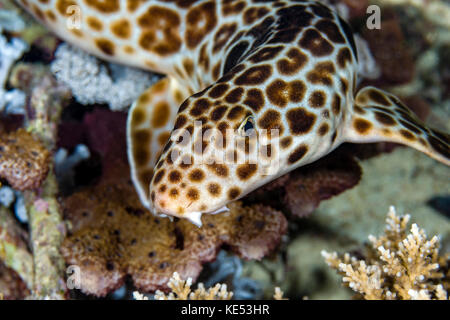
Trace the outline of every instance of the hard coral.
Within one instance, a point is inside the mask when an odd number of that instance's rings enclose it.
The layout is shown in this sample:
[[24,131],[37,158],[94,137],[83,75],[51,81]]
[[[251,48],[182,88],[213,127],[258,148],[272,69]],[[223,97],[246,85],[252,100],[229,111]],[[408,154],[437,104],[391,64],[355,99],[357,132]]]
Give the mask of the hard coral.
[[48,172],[50,159],[50,154],[42,144],[32,137],[33,136],[22,128],[9,134],[0,136],[0,177],[5,178],[13,188],[18,190],[35,189],[39,187],[41,183],[45,178]]
[[442,272],[449,265],[448,257],[439,256],[439,241],[436,236],[428,240],[424,230],[413,224],[408,235],[406,231],[410,216],[397,216],[394,207],[391,207],[386,220],[387,224],[384,235],[380,237],[368,236],[371,243],[367,248],[365,260],[359,260],[347,253],[340,256],[336,253],[328,253],[323,250],[322,254],[330,267],[337,270],[343,277],[343,282],[365,299],[372,300],[384,299],[388,300],[397,299],[405,300],[418,299],[447,299],[448,283],[448,276]]
[[279,212],[260,206],[245,208],[238,203],[231,204],[229,213],[218,215],[205,215],[203,219],[204,227],[198,228],[186,220],[179,220],[172,222],[168,219],[157,218],[140,206],[136,206],[139,201],[131,185],[127,181],[121,182],[109,180],[92,188],[76,193],[64,201],[64,209],[74,226],[73,235],[67,238],[63,246],[63,253],[66,258],[67,263],[82,266],[82,291],[96,295],[104,295],[122,284],[126,275],[131,275],[136,286],[142,291],[153,291],[157,289],[167,289],[167,282],[173,271],[178,271],[182,276],[196,279],[202,268],[202,263],[213,260],[219,248],[226,243],[240,256],[250,259],[260,259],[278,244],[282,234],[286,232],[286,222],[284,216]]
[[113,64],[108,64],[109,68],[98,59],[79,49],[66,44],[61,44],[58,48],[55,54],[55,59],[52,63],[51,68],[57,79],[70,87],[75,98],[82,104],[106,103],[110,106],[111,110],[124,110],[136,100],[143,91],[158,79],[156,75],[143,71],[128,67],[121,66]]
[[[174,272],[168,283],[168,285],[171,291],[168,295],[163,292],[158,290],[154,297],[157,300],[231,300],[235,296],[233,292],[227,290],[226,284],[217,283],[212,287],[206,289],[203,283],[198,283],[196,291],[191,289],[192,283],[192,278],[187,278],[187,280],[183,280],[177,272]],[[275,287],[274,292],[273,299],[278,300],[288,300],[283,297],[284,294],[279,287]],[[133,292],[134,300],[149,300],[148,297],[137,291]]]
[[281,213],[262,206],[243,207],[238,203],[231,204],[229,213],[217,215],[204,215],[203,220],[204,227],[198,228],[185,219],[172,222],[166,218],[157,218],[140,206],[135,205],[140,202],[128,183],[120,184],[116,182],[99,185],[81,192],[76,193],[64,201],[64,209],[74,226],[73,235],[67,238],[63,246],[63,253],[68,263],[79,265],[82,270],[82,290],[87,293],[101,296],[122,285],[126,274],[132,275],[135,286],[144,291],[153,291],[157,289],[166,289],[168,279],[175,270],[183,276],[196,279],[202,268],[202,263],[214,260],[219,249],[223,244],[227,244],[242,257],[249,259],[260,259],[279,243],[281,235],[285,233],[287,225],[284,217]]

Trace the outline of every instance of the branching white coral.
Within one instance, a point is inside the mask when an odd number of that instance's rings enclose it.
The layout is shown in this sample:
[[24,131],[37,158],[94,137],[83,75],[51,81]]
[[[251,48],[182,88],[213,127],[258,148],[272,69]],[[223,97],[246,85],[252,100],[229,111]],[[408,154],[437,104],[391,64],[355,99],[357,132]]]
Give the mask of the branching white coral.
[[[168,285],[172,291],[167,295],[160,291],[156,291],[155,296],[155,300],[229,300],[233,297],[233,293],[227,291],[227,286],[224,284],[217,284],[210,288],[206,289],[202,283],[199,283],[197,289],[194,291],[191,290],[192,278],[188,278],[187,280],[182,280],[177,272],[174,272],[170,280],[169,281]],[[134,297],[140,297],[139,294]]]
[[21,57],[28,47],[26,43],[20,39],[14,38],[9,42],[2,34],[2,28],[0,24],[0,112],[5,111],[6,113],[17,114],[23,113],[23,108],[25,104],[25,95],[22,91],[15,89],[8,91],[5,90],[5,86],[7,81],[10,70],[15,61]]
[[329,253],[323,250],[322,254],[330,267],[337,270],[343,277],[343,282],[353,290],[361,295],[366,299],[447,299],[447,292],[439,282],[443,280],[444,276],[439,270],[440,266],[439,261],[447,259],[439,256],[439,240],[435,235],[429,241],[424,230],[413,224],[408,235],[406,231],[410,216],[397,216],[394,207],[391,207],[386,220],[385,234],[379,237],[369,236],[370,245],[365,260],[358,260],[348,254],[340,256],[336,253]]
[[109,105],[112,110],[124,110],[136,100],[144,90],[160,78],[154,74],[129,67],[122,66],[110,63],[108,66],[93,56],[77,48],[65,43],[59,46],[55,54],[55,59],[51,65],[51,70],[58,80],[66,84],[71,89],[76,100],[82,104],[105,103]]

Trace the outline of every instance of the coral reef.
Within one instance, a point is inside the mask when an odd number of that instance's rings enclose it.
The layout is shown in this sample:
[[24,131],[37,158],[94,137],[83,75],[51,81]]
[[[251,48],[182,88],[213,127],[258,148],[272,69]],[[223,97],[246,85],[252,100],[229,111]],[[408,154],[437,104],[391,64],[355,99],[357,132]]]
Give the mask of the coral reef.
[[358,186],[326,201],[321,202],[318,208],[307,218],[289,222],[289,238],[280,253],[260,261],[243,261],[243,276],[253,279],[259,282],[264,294],[263,298],[270,299],[273,286],[280,286],[290,299],[300,299],[305,296],[312,300],[317,299],[349,299],[352,295],[352,290],[341,286],[339,276],[324,264],[320,251],[325,248],[329,251],[346,252],[357,252],[366,240],[368,234],[381,234],[384,227],[385,212],[379,210],[381,204],[393,204],[401,211],[413,211],[416,223],[432,234],[440,235],[443,253],[448,252],[449,246],[450,226],[448,217],[430,207],[427,202],[437,194],[444,195],[448,192],[448,168],[438,164],[417,152],[406,148],[396,148],[394,152],[382,154],[360,162],[364,173]]
[[[129,299],[132,289],[150,293],[158,289],[157,298],[217,298],[222,293],[228,298],[238,299],[271,298],[348,299],[354,291],[340,284],[340,276],[325,264],[319,252],[323,249],[357,254],[356,260],[349,255],[327,255],[348,279],[359,298],[374,298],[378,295],[407,299],[444,298],[448,289],[448,262],[440,260],[424,265],[417,256],[411,260],[421,266],[411,274],[423,274],[414,285],[403,272],[394,286],[399,261],[408,266],[400,254],[407,250],[422,253],[416,244],[428,244],[432,261],[438,244],[435,238],[427,240],[419,228],[414,227],[409,236],[402,230],[403,250],[397,243],[385,244],[388,235],[372,239],[376,243],[365,251],[367,261],[360,260],[361,247],[368,233],[378,234],[383,228],[380,204],[392,204],[402,211],[414,210],[416,222],[431,234],[439,234],[443,253],[448,251],[450,236],[448,217],[448,169],[418,153],[392,144],[378,144],[370,146],[345,146],[319,162],[299,169],[258,190],[231,206],[231,212],[222,216],[204,216],[204,227],[200,229],[182,221],[154,217],[141,206],[129,179],[125,141],[125,113],[109,111],[124,111],[142,91],[160,77],[153,74],[104,62],[60,41],[32,19],[15,8],[10,0],[0,2],[0,175],[6,185],[0,187],[0,291],[6,299],[63,299],[69,297],[65,283],[66,264],[80,264],[83,276],[82,291],[89,294]],[[334,7],[344,19],[348,19],[357,35],[360,85],[374,84],[395,93],[424,120],[445,131],[449,130],[450,62],[448,3],[436,0],[323,0]],[[382,5],[382,30],[365,29],[366,9],[369,4]],[[190,288],[196,279],[205,284],[195,291]],[[432,267],[439,262],[445,278]],[[288,236],[286,220],[282,212],[290,218]],[[81,293],[72,291],[73,297],[84,297]],[[267,256],[280,243],[277,252]],[[134,297],[147,298],[136,292]]]
[[159,77],[151,73],[110,63],[106,65],[98,59],[80,49],[64,43],[59,46],[55,54],[55,58],[51,65],[51,70],[59,81],[68,85],[72,91],[74,97],[82,104],[107,103],[112,110],[123,110],[127,108],[139,97],[142,92],[159,79]]
[[[24,190],[23,195],[16,194],[17,198],[15,205],[17,217],[26,213],[28,218],[21,217],[21,221],[27,221],[29,230],[26,235],[31,239],[28,245],[23,243],[25,238],[8,236],[21,229],[17,226],[12,218],[5,218],[5,224],[3,229],[2,248],[2,259],[8,267],[12,268],[25,282],[33,298],[48,298],[61,299],[65,297],[64,262],[59,251],[59,247],[64,235],[64,227],[56,200],[58,191],[50,157],[56,143],[56,131],[62,109],[70,97],[70,91],[65,87],[58,84],[45,65],[30,63],[17,63],[9,73],[8,85],[23,92],[27,95],[26,104],[19,121],[13,121],[14,125],[9,125],[11,117],[2,118],[2,133],[1,137],[2,149],[2,176],[13,188]],[[5,216],[11,215],[10,211],[1,213]],[[32,255],[27,251],[29,245]],[[20,126],[24,127],[16,130]]]
[[[65,234],[65,229],[57,200],[58,192],[58,187],[53,169],[53,164],[51,164],[46,178],[42,183],[39,189],[24,192],[24,201],[27,209],[28,217],[29,232],[32,240],[30,245],[33,253],[33,272],[35,277],[32,287],[32,297],[37,298],[47,297],[54,299],[64,299],[66,292],[64,277],[65,264],[59,249]],[[56,148],[57,127],[63,107],[67,104],[70,97],[70,91],[64,86],[58,83],[44,65],[23,63],[14,67],[10,81],[11,85],[20,88],[29,95],[29,102],[25,116],[26,130],[50,152]]]
[[[376,300],[383,299],[387,300],[396,299],[406,300],[415,299],[427,300],[432,299],[446,300],[449,281],[448,276],[443,273],[450,261],[448,256],[439,256],[439,239],[435,236],[429,240],[426,235],[424,230],[419,228],[416,224],[412,224],[410,233],[406,234],[410,215],[397,216],[394,207],[390,207],[386,221],[386,228],[383,236],[377,237],[370,235],[369,240],[371,245],[367,246],[364,261],[348,254],[339,255],[335,252],[331,253],[322,250],[323,256],[330,267],[338,271],[343,277],[343,283],[359,294],[359,297],[369,300]],[[444,282],[447,287],[443,287]]]

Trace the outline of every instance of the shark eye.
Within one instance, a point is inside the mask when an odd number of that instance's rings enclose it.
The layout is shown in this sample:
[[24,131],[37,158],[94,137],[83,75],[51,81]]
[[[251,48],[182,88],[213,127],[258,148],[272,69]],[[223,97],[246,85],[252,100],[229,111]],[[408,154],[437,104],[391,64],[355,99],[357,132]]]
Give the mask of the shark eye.
[[238,130],[240,135],[243,136],[247,136],[251,135],[253,130],[255,129],[254,118],[253,116],[247,116],[240,126]]

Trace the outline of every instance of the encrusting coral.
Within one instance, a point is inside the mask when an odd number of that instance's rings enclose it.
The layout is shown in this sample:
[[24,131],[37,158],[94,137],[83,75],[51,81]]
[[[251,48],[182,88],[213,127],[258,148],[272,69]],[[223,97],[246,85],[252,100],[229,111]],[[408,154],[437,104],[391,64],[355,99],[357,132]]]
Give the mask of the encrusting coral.
[[48,173],[50,160],[50,154],[44,146],[28,132],[22,129],[16,131],[8,134],[0,135],[0,177],[5,178],[13,188],[19,190],[34,189],[38,188]]
[[322,251],[323,256],[330,267],[338,271],[343,277],[343,283],[357,293],[357,297],[369,300],[377,300],[381,299],[390,300],[396,299],[405,300],[419,299],[424,300],[435,299],[444,300],[448,299],[449,279],[443,270],[448,269],[449,256],[439,256],[439,239],[435,236],[428,240],[424,230],[419,228],[416,224],[412,224],[409,235],[406,230],[411,216],[397,216],[394,207],[390,207],[386,221],[385,235],[379,237],[369,236],[370,246],[368,244],[364,260],[359,260],[347,253],[343,255]]
[[71,214],[68,218],[76,225],[73,235],[66,238],[62,250],[68,264],[80,265],[82,274],[81,288],[83,292],[101,296],[121,286],[127,274],[131,276],[136,287],[147,292],[167,288],[167,281],[175,270],[184,276],[196,279],[202,269],[202,263],[214,260],[219,248],[226,243],[240,256],[249,259],[260,259],[278,244],[287,227],[287,223],[283,215],[279,212],[263,206],[245,207],[238,203],[231,204],[229,214],[204,217],[204,226],[200,229],[186,220],[171,221],[166,218],[156,218],[141,208],[136,207],[137,199],[127,185],[105,185],[95,187],[97,193],[92,196],[92,189],[77,193],[64,202],[64,209]]

